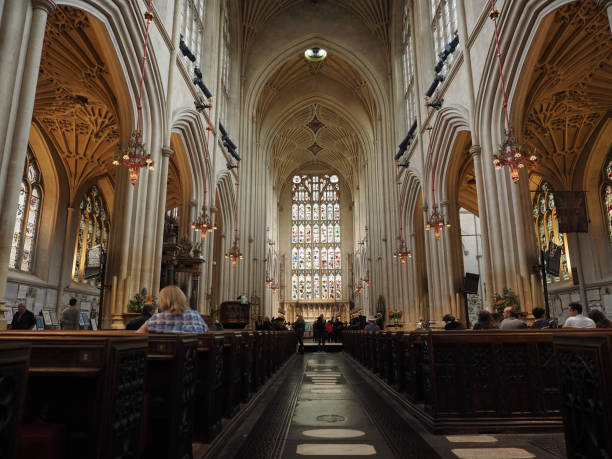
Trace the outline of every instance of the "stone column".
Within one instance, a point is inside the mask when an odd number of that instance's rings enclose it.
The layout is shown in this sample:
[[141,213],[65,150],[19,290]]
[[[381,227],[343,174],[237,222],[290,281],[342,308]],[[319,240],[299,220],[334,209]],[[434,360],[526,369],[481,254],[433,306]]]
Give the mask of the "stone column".
[[597,5],[599,8],[606,9],[608,17],[610,24],[611,30],[612,32],[612,0],[597,0]]
[[73,207],[68,207],[66,217],[64,244],[61,264],[60,267],[59,286],[57,296],[56,311],[59,318],[60,316],[63,305],[62,300],[64,290],[69,287],[72,279],[72,263],[74,252],[75,231],[78,227],[78,222],[79,212]]
[[168,172],[170,158],[173,154],[173,150],[165,146],[162,150],[162,158],[160,166],[160,178],[157,209],[158,213],[157,218],[157,240],[154,247],[155,255],[153,259],[153,267],[152,294],[157,295],[160,288],[161,262],[162,256],[166,201]]
[[[24,25],[27,11],[28,2],[23,0],[7,0],[4,6],[0,28],[0,79],[3,83],[0,87],[0,158],[3,158],[3,152],[7,136],[7,130],[9,125],[14,92],[19,93],[15,88],[19,84],[20,80],[17,75],[21,51],[27,47],[23,46]],[[0,180],[0,191],[3,187],[3,180]]]
[[55,3],[51,0],[32,0],[33,10],[26,60],[24,66],[22,85],[18,103],[20,108],[15,125],[11,147],[9,151],[8,171],[1,208],[4,217],[0,223],[0,299],[4,299],[8,270],[8,260],[10,255],[12,235],[14,228],[19,191],[19,186],[23,173],[30,130],[45,31],[48,14],[55,8]]
[[488,226],[486,207],[484,184],[481,163],[481,147],[473,144],[469,151],[473,158],[476,184],[480,226],[481,230],[481,235],[484,264],[484,274],[487,292],[482,292],[491,305],[493,296],[493,274],[490,254]]

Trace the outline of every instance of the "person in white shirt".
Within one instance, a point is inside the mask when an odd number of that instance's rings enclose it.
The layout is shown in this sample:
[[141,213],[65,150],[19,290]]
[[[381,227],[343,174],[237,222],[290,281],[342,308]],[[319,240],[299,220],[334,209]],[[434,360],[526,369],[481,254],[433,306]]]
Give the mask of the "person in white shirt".
[[582,315],[582,305],[578,303],[569,303],[569,312],[570,316],[565,322],[562,328],[596,328],[595,322],[591,319]]

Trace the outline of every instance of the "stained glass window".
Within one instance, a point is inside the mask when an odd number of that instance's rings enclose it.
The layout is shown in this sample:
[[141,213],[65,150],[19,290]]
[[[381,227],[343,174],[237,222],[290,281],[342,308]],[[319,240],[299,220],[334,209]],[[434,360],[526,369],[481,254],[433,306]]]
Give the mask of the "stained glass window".
[[28,272],[32,271],[40,211],[42,204],[42,188],[40,171],[38,165],[32,152],[28,148],[26,156],[26,160],[23,177],[21,182],[10,254],[9,261],[9,268],[17,269]]
[[97,245],[101,245],[101,249],[105,251],[108,244],[108,239],[110,222],[105,201],[98,187],[94,185],[90,189],[85,195],[82,200],[79,209],[80,213],[79,226],[75,250],[73,269],[73,279],[80,282],[84,281],[85,270],[88,250]]
[[[297,175],[292,178],[292,257],[292,299],[297,300],[336,300],[342,298],[341,281],[341,212],[339,200],[339,178],[335,175]],[[294,285],[294,275],[296,280]]]
[[602,192],[603,192],[603,201],[605,217],[607,222],[607,226],[609,242],[612,244],[612,153],[608,159],[606,165],[604,169],[604,180]]
[[297,275],[293,275],[292,278],[292,298],[293,300],[297,300],[298,298],[298,279]]
[[548,251],[552,247],[552,243],[560,248],[561,252],[560,269],[559,276],[555,276],[547,275],[547,283],[569,280],[571,277],[571,267],[567,237],[565,233],[559,233],[554,193],[549,183],[543,182],[535,196],[533,202],[533,210],[534,224],[538,245],[538,260],[540,250]]

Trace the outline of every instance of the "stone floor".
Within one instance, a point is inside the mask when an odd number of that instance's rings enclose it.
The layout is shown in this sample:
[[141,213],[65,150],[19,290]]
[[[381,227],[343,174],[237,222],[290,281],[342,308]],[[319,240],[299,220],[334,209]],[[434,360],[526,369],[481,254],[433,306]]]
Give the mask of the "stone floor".
[[398,410],[392,394],[374,377],[355,366],[354,362],[343,353],[312,353],[293,357],[258,400],[233,433],[225,438],[223,447],[208,452],[207,457],[224,458],[279,458],[290,459],[310,456],[323,457],[347,457],[370,456],[384,458],[514,459],[529,458],[553,459],[564,458],[565,454],[562,434],[514,435],[434,435],[429,433],[413,418],[402,410]]

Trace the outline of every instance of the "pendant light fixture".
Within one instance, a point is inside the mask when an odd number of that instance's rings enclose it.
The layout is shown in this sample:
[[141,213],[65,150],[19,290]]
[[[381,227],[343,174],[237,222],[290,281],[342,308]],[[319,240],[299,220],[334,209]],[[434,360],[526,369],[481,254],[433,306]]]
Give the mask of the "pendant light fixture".
[[397,214],[399,219],[399,233],[398,237],[399,243],[399,248],[394,252],[393,257],[399,259],[402,265],[406,264],[408,259],[412,258],[412,253],[407,249],[403,234],[402,214],[401,210],[400,189],[401,182],[400,181],[400,166],[398,163],[397,168],[397,178],[396,176],[397,194],[398,210]]
[[239,190],[239,165],[237,162],[236,171],[236,196],[234,214],[234,221],[235,225],[234,232],[234,240],[229,252],[225,254],[225,258],[231,260],[232,266],[236,266],[238,261],[244,259],[243,255],[240,250],[238,242],[239,242],[238,231],[238,212]]
[[131,133],[127,148],[124,152],[116,155],[112,163],[116,166],[122,165],[128,168],[130,172],[130,182],[135,185],[139,176],[139,169],[147,167],[150,171],[154,170],[154,163],[149,152],[146,151],[142,136],[142,103],[144,87],[144,81],[149,41],[150,22],[154,17],[152,10],[152,0],[148,0],[148,8],[144,15],[146,22],[146,28],[141,72],[138,101],[137,104],[137,120],[136,129]]
[[496,169],[500,169],[506,165],[510,170],[513,183],[519,182],[519,170],[531,164],[537,160],[536,152],[525,153],[524,147],[519,141],[514,134],[511,126],[508,111],[508,101],[506,92],[505,81],[503,77],[502,66],[501,53],[497,20],[499,16],[499,11],[495,9],[495,0],[491,0],[491,10],[489,15],[494,24],[494,34],[496,46],[496,52],[499,70],[499,74],[503,98],[503,106],[505,121],[505,138],[499,148],[498,153],[493,155],[493,163]]
[[426,129],[428,132],[429,143],[428,148],[429,164],[431,171],[432,208],[432,211],[427,220],[425,228],[427,230],[433,229],[436,240],[440,240],[441,230],[445,227],[451,227],[450,223],[446,222],[444,216],[438,211],[438,207],[436,203],[435,186],[435,177],[433,163],[432,145],[431,132],[432,128],[429,124],[432,115],[431,106],[428,100],[427,100],[425,105],[427,110],[427,118]]

